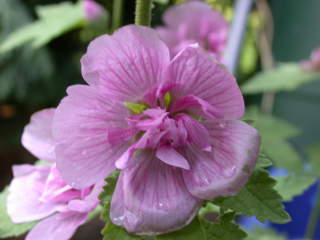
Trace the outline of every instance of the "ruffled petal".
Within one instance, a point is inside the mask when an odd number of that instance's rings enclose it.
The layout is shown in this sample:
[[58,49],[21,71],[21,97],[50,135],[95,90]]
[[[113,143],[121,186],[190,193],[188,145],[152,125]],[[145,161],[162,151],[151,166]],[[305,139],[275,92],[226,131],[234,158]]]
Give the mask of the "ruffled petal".
[[48,216],[55,212],[64,206],[61,204],[40,202],[40,198],[44,190],[45,183],[50,171],[50,166],[36,166],[25,164],[23,165],[19,165],[13,166],[14,179],[12,181],[9,187],[9,193],[7,201],[7,207],[8,213],[11,218],[13,222],[17,223],[28,222],[38,220]]
[[142,158],[141,164],[135,165],[134,167],[123,170],[116,188],[111,205],[111,219],[115,224],[124,226],[130,232],[134,232],[138,234],[158,234],[173,231],[181,228],[189,223],[195,215],[199,207],[200,201],[191,195],[186,188],[180,169],[168,165],[157,159],[152,151],[145,150],[136,154],[135,158]]
[[240,90],[232,74],[227,71],[224,66],[216,62],[206,54],[198,48],[192,47],[188,47],[175,57],[168,68],[167,77],[168,81],[177,86],[174,93],[177,98],[181,98],[190,95],[197,97],[207,102],[214,109],[215,117],[210,119],[231,119],[240,118],[244,112],[244,101]]
[[64,212],[62,213],[56,214],[42,221],[35,226],[29,233],[26,238],[26,240],[44,240],[42,239],[51,240],[68,240],[72,237],[79,226],[86,222],[87,214],[75,212]]
[[175,149],[170,146],[168,146],[164,145],[157,148],[156,153],[156,157],[165,163],[166,163],[172,166],[185,169],[190,169],[190,166],[187,160],[178,152]]
[[115,146],[108,139],[108,129],[127,127],[127,123],[125,120],[129,113],[126,107],[119,103],[115,103],[110,99],[102,97],[98,88],[82,85],[68,87],[68,96],[63,99],[57,108],[53,122],[53,134],[58,143],[56,148],[57,166],[64,180],[73,187],[81,189],[92,185],[104,178],[115,169],[114,162],[127,149],[130,144],[123,142]]
[[241,121],[235,120],[230,121],[205,121],[203,125],[207,128],[210,135],[212,147],[212,152],[205,152],[194,146],[189,146],[182,151],[185,157],[189,160],[191,167],[191,171],[183,171],[184,180],[190,192],[196,197],[209,200],[221,196],[228,196],[237,193],[244,185],[247,181],[250,174],[254,168],[258,157],[260,144],[260,138],[258,132],[252,127]]
[[125,101],[134,102],[142,98],[146,91],[160,82],[163,69],[170,61],[169,51],[166,45],[160,39],[156,31],[145,27],[131,25],[121,28],[112,35],[104,35],[92,41],[88,48],[87,52],[83,57],[81,61],[82,67],[82,74],[85,80],[90,84],[96,84],[102,87],[104,91],[108,96],[120,101]]
[[55,154],[54,150],[55,144],[52,134],[52,122],[55,110],[56,109],[46,109],[35,113],[32,115],[30,123],[25,127],[22,136],[22,145],[38,158],[42,160],[54,162],[55,160]]

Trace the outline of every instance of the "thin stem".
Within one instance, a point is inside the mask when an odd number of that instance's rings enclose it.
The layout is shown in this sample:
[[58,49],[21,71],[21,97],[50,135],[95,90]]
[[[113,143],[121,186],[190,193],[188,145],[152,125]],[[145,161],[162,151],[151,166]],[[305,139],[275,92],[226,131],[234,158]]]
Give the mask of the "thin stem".
[[151,22],[151,14],[152,0],[136,0],[136,4],[135,19],[135,24],[138,25],[146,26],[150,26]]
[[[264,20],[265,25],[259,35],[259,39],[258,46],[261,57],[261,61],[263,70],[267,71],[271,70],[274,66],[274,59],[272,53],[272,48],[271,50],[273,35],[273,19],[271,10],[266,0],[257,1],[257,8],[259,13]],[[268,114],[272,114],[274,104],[275,96],[275,92],[267,92],[262,95],[261,107],[261,111]]]
[[120,27],[122,26],[122,17],[124,1],[122,0],[113,0],[113,4],[112,21],[112,31],[114,31]]
[[314,239],[314,235],[315,235],[319,217],[320,217],[320,182],[318,182],[317,190],[316,191],[316,195],[315,204],[311,212],[308,222],[307,231],[305,237],[305,239]]
[[246,28],[247,23],[247,19],[251,9],[252,4],[255,0],[237,0],[235,7],[234,19],[233,19],[230,33],[227,45],[226,52],[225,56],[223,61],[224,63],[232,73],[235,73],[238,62],[239,56],[244,35]]

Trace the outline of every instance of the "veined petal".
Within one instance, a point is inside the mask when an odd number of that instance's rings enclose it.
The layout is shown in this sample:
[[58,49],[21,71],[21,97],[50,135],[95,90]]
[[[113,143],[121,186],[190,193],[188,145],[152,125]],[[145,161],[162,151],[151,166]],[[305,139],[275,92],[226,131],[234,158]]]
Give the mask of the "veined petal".
[[51,203],[41,202],[40,198],[43,192],[45,183],[50,171],[50,166],[36,166],[26,164],[22,165],[17,165],[13,166],[14,179],[12,181],[9,187],[9,193],[7,201],[7,207],[8,213],[11,218],[13,222],[17,223],[28,222],[38,220],[48,216],[55,212],[63,207],[63,204],[59,203]]
[[115,224],[124,226],[130,232],[134,232],[138,234],[158,234],[173,231],[181,228],[189,223],[195,215],[199,207],[200,201],[191,195],[186,188],[182,175],[181,170],[168,165],[157,159],[152,151],[145,150],[135,155],[136,158],[141,158],[140,163],[131,168],[123,170],[116,188],[111,206],[111,219]]
[[113,102],[112,99],[102,97],[100,91],[94,87],[82,85],[77,85],[68,88],[68,96],[63,99],[57,108],[53,122],[53,134],[58,143],[56,149],[57,163],[57,167],[65,181],[73,187],[81,189],[92,185],[107,177],[115,168],[114,163],[130,145],[124,142],[115,146],[108,140],[108,130],[115,128],[124,128],[128,127],[126,120],[128,113],[128,109],[122,104]]
[[42,221],[37,224],[29,233],[26,238],[26,240],[41,240],[45,239],[48,240],[69,240],[73,235],[79,226],[85,222],[87,217],[87,213],[81,213],[75,212],[69,211],[71,212],[64,212],[53,215]]
[[207,129],[210,135],[210,142],[212,146],[212,152],[205,152],[194,146],[188,146],[182,151],[185,157],[189,160],[191,167],[191,171],[183,171],[184,180],[189,190],[193,195],[202,199],[212,199],[221,196],[227,196],[235,194],[244,186],[254,167],[258,157],[260,144],[260,138],[258,132],[252,127],[241,121],[235,120],[229,121],[205,121],[204,125]]
[[170,61],[169,51],[166,45],[160,39],[156,31],[145,27],[131,25],[121,28],[112,35],[104,35],[91,42],[86,53],[81,60],[82,70],[82,74],[85,80],[90,84],[99,85],[108,96],[123,102],[133,102],[142,98],[146,91],[160,82],[163,69]]
[[165,163],[172,166],[181,168],[186,169],[190,169],[190,166],[187,160],[178,152],[173,148],[169,146],[167,146],[163,145],[165,146],[160,146],[156,151],[156,157],[158,158]]
[[25,127],[22,136],[22,145],[38,158],[42,160],[53,162],[55,161],[55,154],[54,150],[55,144],[52,134],[52,122],[55,110],[56,109],[50,108],[52,109],[47,109],[37,112],[32,115],[30,123]]
[[215,61],[208,55],[204,53],[201,49],[193,47],[188,47],[177,55],[172,61],[168,68],[166,80],[177,85],[176,89],[173,91],[176,98],[181,98],[185,96],[192,95],[207,102],[211,108],[215,110],[215,117],[210,119],[233,119],[241,117],[244,112],[244,101],[240,90],[232,74],[227,71],[225,67]]

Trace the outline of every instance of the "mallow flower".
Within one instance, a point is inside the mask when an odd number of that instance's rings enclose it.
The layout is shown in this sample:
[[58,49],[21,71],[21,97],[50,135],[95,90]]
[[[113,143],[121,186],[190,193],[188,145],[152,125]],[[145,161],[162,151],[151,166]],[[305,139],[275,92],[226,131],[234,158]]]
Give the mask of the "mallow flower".
[[174,55],[187,46],[193,43],[197,43],[211,54],[218,59],[221,59],[225,48],[228,34],[229,26],[223,15],[211,8],[211,6],[201,1],[189,1],[189,2],[173,6],[166,11],[163,16],[164,27],[156,28],[162,38],[169,47],[172,54]]
[[86,19],[90,21],[94,21],[96,20],[103,15],[105,11],[102,6],[93,0],[84,0],[83,4],[84,12]]
[[21,223],[41,220],[28,234],[26,240],[66,240],[70,239],[78,227],[84,223],[88,219],[88,215],[99,203],[98,196],[102,189],[102,184],[98,184],[86,187],[80,190],[73,188],[62,179],[61,175],[54,162],[54,150],[50,126],[52,122],[52,118],[54,113],[54,109],[48,109],[34,114],[30,124],[26,126],[22,138],[22,144],[35,155],[51,162],[46,165],[34,165],[26,164],[13,166],[13,170],[14,178],[9,187],[9,193],[7,201],[7,207],[8,213],[14,223]]
[[110,218],[114,224],[125,227],[127,231],[147,235],[159,234],[176,230],[188,224],[196,214],[202,200],[231,195],[237,193],[246,182],[255,165],[259,150],[259,135],[255,129],[238,119],[244,114],[244,101],[236,81],[226,68],[197,46],[187,46],[171,59],[168,46],[161,40],[156,31],[146,27],[129,25],[121,28],[112,35],[103,35],[91,42],[86,53],[81,60],[82,74],[88,85],[75,85],[68,88],[67,95],[59,104],[54,115],[52,132],[57,144],[55,148],[57,166],[66,182],[75,188],[83,189],[104,179],[117,168],[121,171],[111,203]]
[[302,63],[301,64],[303,69],[313,71],[319,71],[320,69],[320,48],[316,48],[318,49],[314,49],[311,54],[310,59],[302,61]]

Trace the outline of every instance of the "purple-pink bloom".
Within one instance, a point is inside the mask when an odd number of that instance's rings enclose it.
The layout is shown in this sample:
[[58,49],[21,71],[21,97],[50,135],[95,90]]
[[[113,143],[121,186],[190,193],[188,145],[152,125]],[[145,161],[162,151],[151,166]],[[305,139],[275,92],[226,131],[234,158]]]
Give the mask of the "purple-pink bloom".
[[187,46],[191,44],[197,43],[215,57],[220,60],[226,45],[229,27],[228,23],[222,15],[207,4],[201,1],[191,1],[186,3],[174,6],[170,8],[164,13],[163,20],[166,26],[157,28],[157,30],[161,37],[169,47],[172,54],[174,55]]
[[318,49],[314,49],[311,54],[310,59],[302,61],[301,65],[303,69],[308,70],[315,71],[319,71],[320,69],[320,48],[316,48]]
[[[13,172],[14,178],[9,187],[9,193],[7,201],[7,207],[8,213],[14,223],[20,223],[41,220],[28,234],[26,240],[40,240],[44,239],[53,240],[66,240],[70,239],[78,227],[86,221],[90,212],[99,204],[98,195],[102,190],[103,182],[98,183],[94,186],[89,186],[79,190],[73,188],[63,180],[59,171],[56,167],[55,162],[48,165],[32,165],[26,164],[13,166]],[[34,154],[38,157],[44,157],[44,159],[54,161],[54,142],[50,132],[52,120],[54,113],[54,109],[48,109],[34,114],[31,119],[31,123],[27,125],[24,131],[22,139],[23,145]]]
[[83,4],[84,12],[85,16],[87,20],[92,21],[96,20],[104,14],[104,10],[102,6],[93,0],[84,0]]
[[[169,48],[159,37],[156,31],[149,28],[138,26],[125,26],[111,35],[104,35],[91,42],[86,53],[81,60],[82,74],[88,85],[77,85],[69,87],[67,91],[68,95],[60,103],[56,110],[53,122],[53,136],[58,143],[56,147],[57,167],[66,181],[73,187],[82,189],[100,181],[117,168],[121,170],[111,205],[110,218],[114,223],[125,227],[127,231],[139,234],[158,234],[176,230],[188,224],[196,214],[202,200],[231,195],[237,193],[246,182],[255,165],[259,150],[260,140],[259,135],[255,129],[243,122],[235,119],[242,117],[244,110],[244,101],[238,85],[232,75],[210,55],[200,48],[186,47],[174,57],[170,57]],[[143,109],[139,111],[129,104],[135,104]]]

